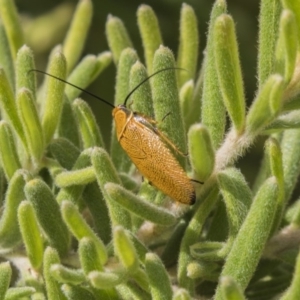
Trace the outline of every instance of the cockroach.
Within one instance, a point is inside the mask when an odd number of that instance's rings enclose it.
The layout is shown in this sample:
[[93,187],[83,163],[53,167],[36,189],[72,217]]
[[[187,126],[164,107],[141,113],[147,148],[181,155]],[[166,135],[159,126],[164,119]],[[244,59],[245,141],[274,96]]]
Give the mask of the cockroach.
[[172,147],[178,153],[182,154],[176,147],[156,126],[156,121],[137,112],[135,112],[126,107],[127,102],[131,95],[144,83],[152,77],[161,72],[173,69],[180,69],[178,68],[166,68],[158,71],[149,76],[137,85],[126,97],[123,104],[115,106],[106,100],[64,80],[55,76],[39,70],[30,70],[47,75],[63,82],[78,89],[87,94],[105,103],[113,108],[112,113],[115,124],[117,138],[122,148],[127,154],[141,174],[148,180],[150,184],[154,186],[175,201],[185,204],[194,205],[196,197],[195,190],[192,181],[197,181],[189,178],[169,148]]

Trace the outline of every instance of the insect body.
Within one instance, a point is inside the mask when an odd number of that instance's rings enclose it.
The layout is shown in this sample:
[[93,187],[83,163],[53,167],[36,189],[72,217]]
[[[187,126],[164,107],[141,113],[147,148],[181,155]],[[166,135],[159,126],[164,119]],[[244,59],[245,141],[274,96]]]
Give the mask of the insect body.
[[123,148],[142,175],[149,180],[151,184],[176,201],[186,204],[194,204],[195,200],[195,190],[193,185],[182,168],[169,149],[157,133],[157,129],[155,128],[151,119],[148,119],[128,109],[123,105],[119,105],[113,109],[112,113],[115,121],[117,138]]
[[126,107],[126,102],[135,90],[141,86],[146,81],[155,75],[163,71],[169,70],[175,68],[167,68],[158,71],[148,77],[135,87],[127,96],[123,105],[115,106],[103,99],[81,88],[53,75],[37,70],[33,70],[50,76],[66,83],[94,97],[112,107],[113,107],[112,113],[115,123],[117,138],[121,146],[144,177],[148,179],[150,183],[174,200],[186,204],[194,204],[196,196],[194,187],[191,181],[172,153],[167,145],[168,144],[176,150],[176,148],[155,126],[155,121],[140,114],[132,111]]

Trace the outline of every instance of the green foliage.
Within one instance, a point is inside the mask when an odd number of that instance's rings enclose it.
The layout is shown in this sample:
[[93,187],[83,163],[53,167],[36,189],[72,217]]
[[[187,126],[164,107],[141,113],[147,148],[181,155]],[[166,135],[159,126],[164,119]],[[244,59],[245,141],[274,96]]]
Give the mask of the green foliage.
[[[211,11],[204,61],[198,69],[199,39],[197,14],[191,6],[183,3],[179,23],[179,42],[177,55],[164,45],[158,18],[150,6],[141,4],[137,12],[137,21],[144,50],[144,64],[139,58],[123,21],[115,16],[107,16],[106,35],[110,50],[96,55],[82,55],[93,12],[92,0],[80,0],[65,40],[51,50],[46,71],[60,79],[45,75],[44,82],[37,88],[34,52],[24,43],[30,38],[22,30],[14,3],[7,0],[0,0],[0,106],[1,110],[0,133],[0,197],[1,201],[0,232],[0,299],[168,299],[178,300],[210,297],[227,300],[260,299],[300,299],[299,283],[300,273],[300,202],[296,186],[300,171],[300,11],[298,2],[290,0],[260,1],[257,89],[250,107],[246,108],[245,93],[234,20],[229,14],[225,0],[216,0]],[[133,89],[155,72],[161,71],[138,88],[128,100],[127,107],[141,114],[139,126],[155,128],[151,133],[159,136],[190,177],[202,182],[195,182],[196,202],[193,206],[174,203],[144,179],[140,180],[131,161],[120,145],[114,125],[109,152],[105,147],[100,129],[89,105],[79,96],[113,61],[116,65],[115,106],[120,105]],[[257,174],[253,188],[247,183],[247,175],[237,168],[238,159],[262,136],[267,137],[261,166],[256,160]],[[53,20],[46,17],[42,23],[45,37]],[[163,173],[169,166],[156,159]],[[140,154],[138,146],[131,141],[134,153]],[[154,157],[161,152],[152,143]],[[76,89],[63,80],[81,87]],[[133,120],[127,115],[126,124]]]

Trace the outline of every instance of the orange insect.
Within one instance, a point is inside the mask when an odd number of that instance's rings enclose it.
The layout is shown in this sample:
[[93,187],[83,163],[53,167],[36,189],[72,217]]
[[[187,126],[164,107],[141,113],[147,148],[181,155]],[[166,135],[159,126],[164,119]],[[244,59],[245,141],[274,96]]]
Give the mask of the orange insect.
[[170,140],[161,133],[155,125],[155,120],[144,116],[127,108],[126,103],[130,96],[145,82],[158,73],[175,68],[167,68],[158,71],[149,76],[134,88],[127,96],[122,105],[114,106],[109,102],[85,90],[57,77],[38,70],[32,70],[45,74],[62,81],[84,92],[113,107],[112,115],[114,119],[115,123],[117,138],[121,146],[127,154],[141,174],[148,179],[149,183],[154,186],[175,201],[191,205],[195,203],[196,196],[194,187],[191,181],[197,181],[189,178],[172,153],[167,145],[172,147],[176,152],[181,153],[173,144]]

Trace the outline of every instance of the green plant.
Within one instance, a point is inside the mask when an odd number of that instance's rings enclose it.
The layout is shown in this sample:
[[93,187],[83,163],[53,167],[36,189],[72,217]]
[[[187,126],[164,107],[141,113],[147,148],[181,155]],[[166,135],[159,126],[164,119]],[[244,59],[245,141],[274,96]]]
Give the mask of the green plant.
[[[49,57],[47,72],[85,88],[113,61],[117,67],[115,105],[122,103],[129,91],[150,74],[160,69],[178,66],[189,72],[168,71],[159,74],[139,88],[132,96],[134,110],[160,120],[171,111],[171,116],[157,125],[181,150],[189,152],[190,167],[186,158],[178,157],[179,161],[193,177],[205,183],[197,186],[197,203],[192,207],[175,204],[146,182],[138,180],[131,162],[121,148],[113,131],[109,155],[105,149],[100,130],[87,103],[78,98],[80,91],[48,76],[40,87],[36,89],[36,74],[28,71],[35,68],[33,53],[24,43],[24,38],[13,1],[0,0],[0,55],[0,99],[1,107],[0,138],[0,193],[3,208],[0,223],[1,264],[0,269],[0,299],[190,299],[202,296],[218,299],[269,299],[277,295],[284,299],[299,299],[300,264],[299,246],[300,238],[300,200],[289,204],[300,170],[300,58],[299,54],[300,32],[300,8],[297,1],[285,0],[261,1],[258,53],[257,90],[255,99],[247,112],[234,23],[227,11],[225,0],[216,0],[211,12],[205,58],[196,76],[199,41],[196,16],[191,6],[184,4],[181,11],[179,49],[176,62],[171,51],[163,44],[157,19],[152,9],[146,5],[140,6],[136,14],[145,52],[145,66],[140,62],[123,22],[118,17],[108,16],[106,31],[110,52],[86,56],[79,62],[92,14],[91,0],[80,0],[63,46],[55,47]],[[240,170],[235,167],[236,162],[261,135],[267,136],[263,159],[253,189],[249,186]],[[230,120],[230,129],[225,133],[227,113]]]

